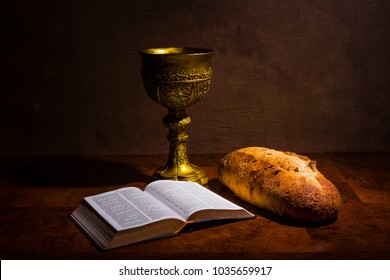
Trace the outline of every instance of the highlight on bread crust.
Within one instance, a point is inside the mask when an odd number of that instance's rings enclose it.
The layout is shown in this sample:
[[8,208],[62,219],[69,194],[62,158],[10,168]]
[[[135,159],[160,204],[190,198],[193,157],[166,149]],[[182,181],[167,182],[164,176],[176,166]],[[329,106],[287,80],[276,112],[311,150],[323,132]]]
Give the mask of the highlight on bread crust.
[[291,152],[284,152],[262,147],[248,147],[231,152],[222,158],[218,167],[218,174],[219,180],[241,199],[259,207],[263,208],[283,217],[288,217],[294,220],[305,222],[317,222],[336,217],[339,211],[341,203],[341,197],[336,187],[317,170],[316,163],[308,158]]

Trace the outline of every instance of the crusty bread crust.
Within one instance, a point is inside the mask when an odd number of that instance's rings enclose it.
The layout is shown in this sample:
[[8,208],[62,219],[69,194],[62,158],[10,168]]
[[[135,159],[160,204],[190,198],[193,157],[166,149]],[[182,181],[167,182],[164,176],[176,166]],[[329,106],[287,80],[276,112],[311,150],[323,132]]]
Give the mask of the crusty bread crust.
[[335,217],[339,211],[341,203],[341,197],[336,187],[318,171],[315,162],[304,156],[289,152],[283,152],[261,147],[249,147],[234,151],[224,156],[221,161],[218,168],[218,174],[220,181],[224,184],[239,197],[243,200],[262,208],[267,209],[283,217],[288,217],[298,221],[309,222],[317,222]]

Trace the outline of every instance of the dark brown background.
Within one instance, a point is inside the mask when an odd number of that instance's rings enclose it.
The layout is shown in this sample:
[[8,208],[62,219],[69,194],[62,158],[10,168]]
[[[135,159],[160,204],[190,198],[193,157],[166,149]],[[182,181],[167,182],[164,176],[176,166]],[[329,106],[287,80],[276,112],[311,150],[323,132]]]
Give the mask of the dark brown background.
[[138,50],[146,47],[177,46],[209,47],[215,50],[213,65],[214,73],[211,90],[203,100],[187,110],[193,121],[188,128],[189,136],[188,153],[223,153],[245,146],[254,145],[301,152],[390,151],[389,79],[390,75],[390,2],[386,0],[306,1],[261,1],[239,0],[217,1],[152,0],[134,1],[49,1],[2,1],[0,5],[1,17],[0,128],[0,155],[52,155],[149,154],[167,153],[166,129],[161,122],[166,112],[146,96],[140,76],[140,60]]

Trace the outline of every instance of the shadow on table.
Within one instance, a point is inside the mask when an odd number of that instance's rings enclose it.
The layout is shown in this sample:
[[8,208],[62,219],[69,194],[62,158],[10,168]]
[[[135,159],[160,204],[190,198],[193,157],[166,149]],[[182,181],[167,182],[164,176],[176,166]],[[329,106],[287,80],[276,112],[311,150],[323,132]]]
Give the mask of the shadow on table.
[[126,184],[139,181],[146,182],[150,182],[150,177],[128,164],[93,158],[83,157],[58,157],[54,158],[49,158],[33,159],[13,166],[9,172],[13,180],[20,184],[43,186],[94,186],[117,185]]

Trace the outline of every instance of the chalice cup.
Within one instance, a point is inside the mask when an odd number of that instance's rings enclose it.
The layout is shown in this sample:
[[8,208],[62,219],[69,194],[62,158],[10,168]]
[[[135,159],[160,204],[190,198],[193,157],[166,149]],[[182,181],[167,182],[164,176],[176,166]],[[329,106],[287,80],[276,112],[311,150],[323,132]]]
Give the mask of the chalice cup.
[[168,138],[169,142],[169,154],[167,162],[165,165],[156,169],[153,175],[153,179],[164,179],[199,182],[202,186],[208,183],[208,177],[206,173],[202,168],[190,163],[187,156],[186,143],[188,136],[185,131],[185,128],[191,121],[190,117],[186,114],[185,109],[201,100],[205,95],[209,89],[212,75],[211,60],[213,53],[212,49],[194,48],[183,48],[172,47],[168,48],[152,48],[141,50],[140,53],[142,61],[142,76],[144,87],[149,97],[158,104],[167,108],[169,113],[163,118],[163,123],[169,130]]

